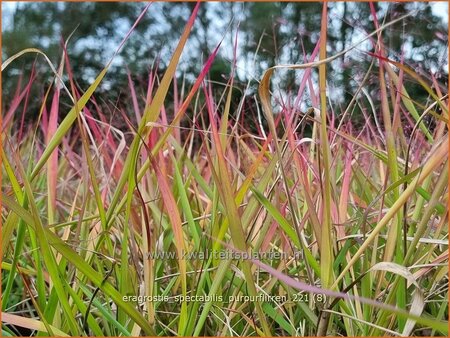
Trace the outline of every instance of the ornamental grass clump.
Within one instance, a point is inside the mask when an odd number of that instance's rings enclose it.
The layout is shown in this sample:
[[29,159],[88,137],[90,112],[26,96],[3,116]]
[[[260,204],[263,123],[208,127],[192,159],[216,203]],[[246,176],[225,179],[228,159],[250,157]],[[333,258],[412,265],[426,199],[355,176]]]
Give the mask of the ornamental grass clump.
[[[2,335],[93,336],[232,336],[311,336],[448,335],[448,96],[435,77],[425,78],[408,66],[389,57],[384,44],[384,30],[411,14],[380,24],[371,6],[376,29],[337,55],[327,53],[327,6],[323,6],[321,35],[314,52],[301,64],[276,65],[266,70],[257,84],[256,117],[250,115],[244,104],[233,105],[233,90],[236,84],[238,34],[234,38],[234,56],[225,83],[209,82],[209,72],[223,44],[219,44],[205,59],[198,77],[187,86],[178,80],[177,68],[200,8],[195,5],[162,76],[152,67],[145,88],[136,87],[129,74],[130,102],[112,104],[97,97],[96,90],[108,77],[113,59],[121,52],[150,5],[144,9],[110,60],[86,90],[79,89],[66,43],[58,66],[53,65],[42,50],[27,48],[3,62],[2,71],[26,54],[34,54],[52,70],[54,76],[48,88],[33,75],[28,86],[20,87],[12,98],[5,97],[2,133]],[[328,67],[344,54],[360,53],[371,61],[353,97],[336,111],[331,105]],[[303,110],[283,99],[285,93],[271,84],[281,69],[300,74],[301,81],[294,100],[300,103],[307,93],[313,106]],[[21,124],[31,86],[42,86],[42,96],[28,99],[38,100],[40,108],[36,120]],[[418,83],[429,96],[425,106],[408,93],[408,80]],[[377,78],[378,107],[365,87],[372,77]],[[364,115],[365,125],[357,124],[351,114],[357,108]],[[357,51],[363,42],[372,43],[372,53]],[[61,104],[62,99],[71,101],[70,109]]]

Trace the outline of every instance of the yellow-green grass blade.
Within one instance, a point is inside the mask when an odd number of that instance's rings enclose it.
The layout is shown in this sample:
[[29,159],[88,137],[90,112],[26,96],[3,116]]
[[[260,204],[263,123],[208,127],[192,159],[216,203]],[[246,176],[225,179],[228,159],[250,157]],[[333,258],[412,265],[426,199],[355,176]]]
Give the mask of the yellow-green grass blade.
[[183,183],[179,167],[176,160],[174,156],[172,156],[172,160],[174,171],[175,180],[176,182],[183,212],[188,223],[190,231],[190,235],[192,235],[194,243],[194,251],[197,251],[200,247],[200,239],[199,230],[196,225],[194,219],[187,194],[185,185]]
[[[97,308],[101,315],[103,315],[108,322],[110,322],[113,326],[117,328],[118,332],[119,332],[125,336],[131,336],[131,333],[122,325],[114,318],[113,314],[111,314],[97,298],[93,298],[93,305]],[[94,333],[100,330],[100,334],[96,333],[96,336],[102,336],[101,329],[95,320],[92,316],[88,316],[89,327],[92,328]],[[80,289],[85,293],[89,300],[93,295],[84,285],[80,285]],[[82,308],[85,312],[86,307]],[[93,329],[96,328],[96,330]]]
[[[108,223],[109,222],[114,213],[120,198],[123,194],[123,188],[125,185],[129,176],[129,171],[136,169],[132,164],[132,159],[136,157],[140,142],[148,136],[152,129],[152,123],[156,121],[159,115],[168,91],[171,82],[175,74],[176,69],[183,50],[193,25],[200,3],[197,4],[188,22],[169,63],[156,92],[150,103],[147,104],[143,113],[142,119],[137,130],[137,134],[132,143],[129,154],[127,156],[121,176],[117,184],[116,190],[110,204],[109,210],[107,214]],[[134,189],[134,186],[129,186],[128,189]],[[155,156],[155,152],[151,155]],[[141,177],[138,176],[139,181]]]
[[64,289],[62,278],[54,254],[49,245],[45,229],[41,221],[38,207],[36,205],[30,184],[20,163],[17,163],[17,168],[23,179],[24,189],[26,197],[28,201],[35,227],[34,228],[41,251],[44,263],[48,270],[51,280],[51,285],[55,290],[59,298],[60,303],[65,314],[70,330],[73,335],[77,335],[79,333],[78,326],[74,318],[67,294]]
[[[437,320],[428,316],[420,316],[395,307],[389,304],[383,303],[370,299],[359,297],[346,293],[335,291],[331,289],[327,289],[304,283],[293,278],[256,259],[250,258],[250,261],[254,264],[260,267],[287,285],[288,285],[301,291],[305,291],[311,293],[325,295],[329,297],[333,297],[350,300],[354,300],[358,299],[361,303],[366,303],[384,310],[387,312],[395,314],[399,317],[413,320],[421,324],[428,325],[438,330],[443,333],[448,333],[449,328],[448,326],[449,322]],[[244,252],[237,249],[228,244],[223,243],[223,245],[234,251],[243,254]]]
[[291,225],[273,205],[262,193],[255,188],[251,188],[252,192],[261,205],[265,207],[268,212],[277,222],[286,234],[293,242],[297,247],[301,247],[300,241]]
[[[217,269],[217,271],[214,277],[213,282],[210,288],[209,295],[213,295],[216,294],[231,264],[231,260],[221,260]],[[206,320],[212,305],[214,304],[210,301],[205,303],[194,330],[193,336],[199,336],[202,329]]]
[[[101,82],[108,71],[113,59],[117,54],[122,46],[128,39],[130,35],[147,10],[150,5],[147,5],[135,22],[121,43],[111,59],[106,66],[97,76],[93,82],[82,96],[78,102],[78,107],[73,106],[57,129],[53,136],[49,141],[44,151],[33,170],[30,177],[30,183],[35,179],[42,168],[47,162],[53,152],[61,142],[63,137],[65,136],[78,116],[79,111],[83,109]],[[38,49],[30,48],[19,53],[14,56],[14,59],[11,58],[2,65],[2,71],[6,68],[8,64],[18,57],[29,52],[38,53],[44,55],[56,77],[59,76],[57,72],[46,55]],[[58,78],[61,84],[65,85],[61,78]]]
[[[94,195],[96,204],[98,209],[100,219],[103,230],[106,230],[106,215],[100,192],[99,185],[97,181],[95,170],[90,154],[89,147],[89,143],[87,135],[80,117],[81,112],[81,108],[77,99],[76,98],[76,94],[75,85],[72,78],[70,78],[70,82],[72,91],[72,94],[74,98],[74,108],[78,119],[81,138],[88,170],[92,187],[94,191]],[[111,245],[109,245],[109,249],[112,249]],[[88,128],[87,124],[85,128]],[[109,240],[107,244],[110,244]]]
[[320,267],[317,263],[309,249],[303,245],[300,241],[295,231],[286,219],[270,202],[266,197],[255,188],[251,188],[252,191],[258,201],[265,207],[268,212],[277,222],[286,234],[293,242],[298,248],[302,248],[308,262],[314,270],[316,274],[320,276],[321,272]]
[[[276,138],[276,132],[270,98],[270,79],[273,73],[277,69],[281,69],[285,68],[290,69],[306,69],[316,67],[321,67],[343,55],[354,48],[359,44],[374,35],[377,34],[389,26],[398,21],[394,20],[380,27],[359,42],[343,51],[327,58],[323,55],[319,61],[296,65],[277,65],[266,70],[263,76],[258,89],[259,95],[261,99],[264,115],[268,123],[270,131],[275,139],[275,145],[279,158],[280,156],[280,152]],[[328,255],[324,258],[322,267],[327,270],[327,276],[323,276],[323,280],[326,282],[332,278],[331,264],[327,264],[333,254],[329,252],[329,245],[327,248]],[[322,125],[321,130],[326,132],[326,122],[324,124],[325,116],[322,116],[322,121],[320,121]],[[322,85],[321,92],[325,89]],[[337,286],[334,283],[333,287]],[[355,140],[354,138],[350,137],[351,139]],[[405,15],[402,19],[406,17]]]
[[82,109],[87,103],[96,89],[100,84],[107,72],[109,68],[104,68],[82,96],[78,102],[78,109],[75,107],[72,108],[61,123],[53,136],[49,142],[42,155],[38,161],[32,172],[30,177],[30,181],[33,181],[37,176],[39,172],[48,160],[56,147],[61,143],[63,137],[67,134],[78,115],[78,111]]
[[[388,101],[388,96],[383,62],[380,62],[379,73],[382,115],[385,132],[385,136],[388,159],[388,163],[390,182],[395,182],[399,180],[399,174],[397,158],[396,141],[394,128],[390,109]],[[400,209],[392,219],[392,223],[388,230],[387,240],[384,252],[383,261],[390,262],[395,255],[394,261],[397,263],[402,263],[405,254],[402,241],[402,215],[403,209]],[[397,294],[397,305],[402,309],[406,309],[406,284],[400,284]],[[391,192],[392,200],[396,201],[399,198],[400,190],[398,186]],[[404,319],[399,318],[399,324],[400,330],[403,330],[405,323]],[[378,279],[381,283],[382,278]],[[383,272],[380,276],[384,276]]]
[[[18,315],[2,312],[1,315],[2,323],[13,325],[33,330],[49,333],[46,328],[43,322],[35,319],[24,317]],[[50,328],[56,336],[67,337],[71,336],[57,328],[50,325]]]
[[[397,90],[400,91],[401,99],[404,105],[408,111],[417,123],[420,119],[420,117],[411,98],[406,89],[402,83],[400,83],[399,78],[392,68],[387,64],[385,68],[389,75],[389,76],[393,81],[397,87]],[[433,142],[433,137],[431,133],[425,125],[423,121],[419,122],[419,127],[424,134],[430,142]]]
[[[7,306],[10,294],[16,274],[16,268],[24,241],[25,235],[25,226],[22,220],[18,220],[16,215],[10,214],[7,218],[5,223],[2,227],[2,252],[5,253],[15,227],[17,226],[17,235],[14,247],[12,267],[11,267],[5,289],[3,290],[2,305],[2,309],[5,310]],[[5,154],[3,147],[1,150],[1,156],[2,162],[12,187],[13,192],[18,202],[26,208],[26,202],[20,185]]]
[[[36,271],[33,269],[25,267],[18,267],[17,271],[21,273],[22,274],[30,276],[34,276],[36,275]],[[1,265],[2,270],[11,271],[12,267],[12,263],[2,262]]]
[[[127,294],[131,286],[128,282],[129,280],[128,272],[129,256],[129,230],[130,218],[134,193],[134,189],[136,185],[135,177],[135,173],[139,155],[140,145],[138,136],[136,136],[133,143],[135,145],[130,152],[127,159],[129,161],[127,166],[128,170],[126,171],[128,175],[128,188],[125,195],[126,201],[126,206],[124,224],[121,241],[121,254],[120,259],[121,261],[119,283],[119,290],[121,294]],[[119,322],[124,323],[126,319],[125,314],[122,310],[118,310],[118,318]]]
[[295,330],[292,324],[286,321],[287,320],[268,303],[264,303],[263,305],[263,309],[267,314],[270,318],[272,318],[275,322],[279,324],[281,328],[285,331],[291,336],[295,336]]
[[[322,227],[321,238],[321,284],[328,289],[332,282],[333,276],[332,261],[333,263],[333,237],[331,221],[331,176],[330,167],[331,163],[330,159],[331,155],[328,138],[327,125],[327,104],[326,81],[326,63],[319,64],[319,80],[320,102],[320,115],[321,119],[320,132],[320,148],[322,149],[323,169],[323,185],[322,189],[323,207]],[[322,20],[320,36],[320,43],[319,60],[326,60],[327,36],[327,3],[323,3],[323,7]]]
[[[240,217],[235,203],[235,199],[232,192],[231,183],[229,178],[223,153],[222,152],[219,136],[216,129],[213,133],[218,159],[218,176],[213,170],[213,175],[225,208],[225,213],[228,220],[233,242],[240,250],[247,252],[247,247]],[[257,293],[254,283],[250,265],[247,261],[243,261],[243,270],[249,291],[250,294],[255,297]],[[268,325],[259,301],[255,303],[256,310],[262,325],[263,331],[266,335],[270,335],[270,329]]]
[[[108,282],[102,284],[103,278],[102,274],[97,272],[89,265],[69,246],[52,232],[47,229],[44,229],[49,245],[51,246],[71,263],[85,276],[104,292],[106,296],[110,297],[114,302],[128,314],[130,318],[142,328],[146,334],[153,336],[154,332],[144,317],[135,309],[133,305],[123,300],[123,296]],[[4,196],[3,202],[6,207],[17,214],[34,230],[36,227],[34,218],[29,212],[8,196]]]
[[[411,315],[420,316],[422,312],[425,305],[423,293],[416,279],[410,271],[405,267],[395,263],[389,262],[380,262],[371,267],[369,271],[374,271],[378,270],[391,272],[397,275],[402,277],[406,280],[411,284],[415,285],[415,290],[413,296],[410,312]],[[408,319],[404,325],[398,325],[403,331],[402,336],[408,336],[410,335],[415,323],[413,319]]]
[[[174,239],[177,251],[182,291],[182,295],[186,296],[187,292],[186,271],[186,262],[184,258],[184,255],[186,251],[186,247],[184,241],[183,231],[181,219],[175,199],[166,178],[165,165],[160,165],[165,162],[161,154],[159,163],[153,160],[153,167],[156,173],[162,197],[172,228],[174,235]],[[178,329],[178,333],[182,336],[186,328],[187,322],[187,302],[183,301],[181,305],[181,311]]]
[[[12,264],[2,296],[2,310],[7,309],[10,294],[13,286],[16,275],[16,267],[18,264],[22,251],[26,234],[26,226],[23,220],[19,218],[18,223],[12,223],[17,217],[8,216],[6,226],[2,227],[2,235],[5,228],[6,230],[6,236],[8,232],[12,235],[15,226],[17,226],[17,233],[14,245],[13,257]],[[23,193],[14,172],[2,148],[1,152],[2,158],[2,162],[6,170],[9,179],[12,185],[14,193],[18,202],[22,207],[27,208],[28,204],[28,201],[26,197]],[[2,247],[4,247],[6,253],[6,249],[9,244],[9,239],[7,243],[5,240],[8,236],[2,239]]]
[[[87,307],[83,302],[79,296],[72,288],[68,287],[67,288],[67,289],[70,295],[74,301],[74,306],[76,306],[79,310],[81,314],[85,314],[87,309]],[[88,316],[87,323],[89,326],[89,330],[90,328],[95,335],[96,336],[100,336],[104,335],[99,325],[92,316]],[[81,286],[79,287],[83,289],[83,285],[79,285]],[[89,298],[89,293],[88,296]]]
[[436,208],[443,193],[447,187],[448,181],[448,173],[449,167],[446,162],[443,166],[443,170],[434,186],[433,192],[431,196],[428,200],[429,203],[424,208],[420,221],[417,225],[413,240],[411,243],[405,256],[404,263],[407,267],[411,263],[414,263],[409,261],[417,251],[417,245],[427,229],[432,218],[433,213],[436,211]]
[[399,62],[394,61],[386,57],[379,55],[374,54],[369,52],[369,55],[372,55],[384,61],[392,64],[398,68],[402,70],[409,75],[419,83],[428,93],[439,105],[443,112],[443,117],[448,120],[448,108],[437,95],[435,91],[428,85],[426,81],[419,76],[416,72],[407,66]]
[[429,176],[446,157],[448,153],[449,140],[446,136],[443,141],[437,148],[430,158],[424,164],[420,173],[402,193],[388,211],[378,223],[367,238],[344,268],[341,273],[336,279],[332,287],[334,289],[344,276],[359,258],[379,233],[392,219],[403,206],[410,196],[414,194],[417,185],[421,184],[425,178]]
[[13,192],[20,204],[23,202],[24,196],[21,185],[19,183],[16,177],[9,161],[4,151],[4,150],[3,146],[0,151],[1,151],[1,160],[7,174],[9,181],[11,184]]

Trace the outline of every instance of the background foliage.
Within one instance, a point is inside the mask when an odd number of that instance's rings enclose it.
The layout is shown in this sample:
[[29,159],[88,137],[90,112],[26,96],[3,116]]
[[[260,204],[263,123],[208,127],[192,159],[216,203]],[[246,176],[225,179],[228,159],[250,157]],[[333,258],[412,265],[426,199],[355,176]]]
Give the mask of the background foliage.
[[[210,80],[224,83],[229,75],[233,56],[230,30],[224,35],[230,24],[235,28],[239,22],[238,45],[239,61],[235,84],[243,90],[248,80],[260,78],[264,69],[279,63],[302,63],[308,60],[319,38],[321,9],[321,3],[280,2],[248,3],[206,2],[199,8],[199,15],[178,68],[188,83],[193,81],[199,73],[202,62],[224,37],[222,48],[215,60],[209,75]],[[3,60],[23,49],[30,47],[41,48],[56,65],[62,53],[62,42],[69,38],[68,49],[77,83],[83,89],[87,88],[109,59],[113,50],[145,4],[120,2],[114,3],[73,2],[55,3],[18,3],[4,10],[3,37]],[[113,100],[117,104],[124,102],[130,94],[122,90],[127,84],[127,70],[139,84],[146,83],[150,66],[157,64],[162,74],[166,67],[172,51],[183,29],[183,20],[192,10],[195,3],[163,3],[152,3],[151,8],[128,42],[99,91],[105,99]],[[386,46],[389,58],[403,62],[419,72],[424,69],[431,69],[439,77],[447,78],[447,27],[441,17],[434,15],[430,3],[396,3],[375,3],[379,22],[392,20],[412,10],[417,10],[417,14],[388,28]],[[330,14],[327,53],[331,55],[343,50],[375,28],[367,3],[329,3]],[[359,54],[357,58],[345,55],[337,62],[333,63],[329,85],[334,90],[331,99],[337,103],[348,102],[358,85],[361,69],[367,69],[370,59]],[[8,97],[14,94],[20,80],[26,81],[34,65],[37,78],[48,79],[51,74],[43,62],[33,63],[33,55],[21,59],[8,68],[3,78],[3,96]],[[281,72],[275,83],[277,87],[288,92],[298,85],[299,79],[295,72]],[[417,84],[411,83],[410,93],[420,101],[425,99],[426,93]],[[257,82],[253,80],[247,95],[251,96],[255,91]],[[37,114],[38,106],[25,117],[34,119]],[[368,81],[377,84],[377,75]],[[35,96],[44,94],[33,88]]]

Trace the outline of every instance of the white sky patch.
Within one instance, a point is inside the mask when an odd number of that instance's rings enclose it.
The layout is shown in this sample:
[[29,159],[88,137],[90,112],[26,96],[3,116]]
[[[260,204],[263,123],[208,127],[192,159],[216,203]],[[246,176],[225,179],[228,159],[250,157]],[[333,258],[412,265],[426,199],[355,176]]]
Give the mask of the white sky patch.
[[16,8],[17,4],[16,2],[5,2],[3,0],[1,4],[2,8],[2,31],[4,31],[8,29],[8,28],[11,29],[13,24],[12,20],[13,14]]
[[448,3],[447,1],[444,1],[440,2],[430,2],[431,10],[432,8],[432,13],[436,16],[440,17],[443,21],[444,23],[448,24]]

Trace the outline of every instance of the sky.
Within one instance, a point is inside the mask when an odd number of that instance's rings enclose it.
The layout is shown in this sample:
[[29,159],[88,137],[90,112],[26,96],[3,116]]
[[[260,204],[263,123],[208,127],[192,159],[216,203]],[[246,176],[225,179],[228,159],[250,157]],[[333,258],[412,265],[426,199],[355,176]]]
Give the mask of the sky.
[[442,18],[445,23],[448,23],[448,2],[446,1],[442,1],[444,2],[436,2],[432,3],[432,11],[434,15],[439,16]]
[[[14,11],[18,4],[18,2],[2,2],[2,30],[8,29],[13,23],[12,19]],[[444,23],[448,23],[448,1],[442,1],[440,2],[430,2],[433,14],[437,16],[441,17]],[[249,65],[243,66],[238,62],[238,73],[244,71],[251,76],[256,76],[259,74],[253,74],[252,69],[249,69]],[[233,58],[232,53],[225,53],[231,55],[223,55],[228,59]],[[339,6],[335,6],[335,12],[339,14]],[[120,57],[115,59],[115,63],[121,62]],[[217,36],[217,42],[221,41],[221,36]],[[127,31],[129,27],[124,27],[123,32]],[[288,60],[281,60],[285,63],[289,63]],[[356,36],[357,40],[360,40],[359,36]],[[220,22],[220,18],[217,18],[218,22]],[[221,52],[226,48],[222,48]],[[358,41],[352,41],[353,43]],[[114,50],[114,48],[111,49]]]
[[[17,5],[17,2],[9,2],[2,1],[2,29],[11,25],[11,21],[12,14]],[[434,15],[441,17],[444,22],[448,23],[448,1],[441,1],[439,2],[430,2],[432,9]]]

